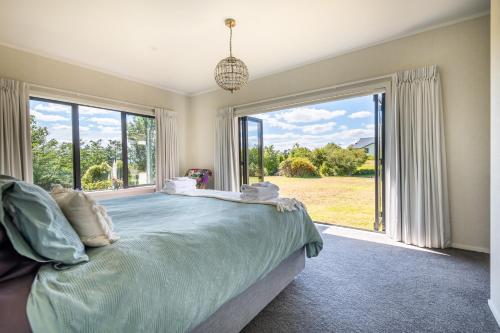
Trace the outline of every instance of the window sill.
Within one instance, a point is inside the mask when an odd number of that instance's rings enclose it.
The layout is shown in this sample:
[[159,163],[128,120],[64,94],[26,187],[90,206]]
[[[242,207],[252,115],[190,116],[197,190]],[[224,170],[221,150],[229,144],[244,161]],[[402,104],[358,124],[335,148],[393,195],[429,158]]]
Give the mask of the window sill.
[[142,186],[124,189],[116,190],[109,190],[90,192],[84,192],[94,199],[98,200],[102,200],[120,197],[139,195],[144,194],[151,193],[155,193],[155,185],[148,185],[146,186]]

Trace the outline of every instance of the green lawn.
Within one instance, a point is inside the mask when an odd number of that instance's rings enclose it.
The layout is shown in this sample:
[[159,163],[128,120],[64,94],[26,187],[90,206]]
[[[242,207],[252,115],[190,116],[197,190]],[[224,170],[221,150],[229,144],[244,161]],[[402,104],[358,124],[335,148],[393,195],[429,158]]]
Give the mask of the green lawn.
[[[301,201],[305,204],[310,215],[314,221],[319,222],[373,230],[375,200],[374,197],[374,190],[375,182],[373,177],[333,177],[311,178],[293,178],[278,176],[266,176],[265,180],[277,184],[280,188],[280,195],[286,197],[293,197]],[[251,178],[250,180],[251,184],[255,180]]]

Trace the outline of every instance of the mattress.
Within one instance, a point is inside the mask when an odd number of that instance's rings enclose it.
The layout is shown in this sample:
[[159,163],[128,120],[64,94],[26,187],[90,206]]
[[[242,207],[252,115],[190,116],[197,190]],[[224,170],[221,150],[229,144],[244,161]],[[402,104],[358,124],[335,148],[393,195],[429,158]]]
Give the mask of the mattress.
[[33,332],[189,332],[218,310],[224,303],[238,295],[275,268],[286,258],[305,245],[307,257],[317,256],[322,247],[321,237],[304,209],[280,213],[273,206],[230,202],[211,198],[179,196],[156,193],[142,196],[115,199],[103,201],[121,239],[112,245],[86,250],[91,260],[87,263],[74,266],[62,271],[54,270],[49,264],[41,267],[33,283],[27,306],[28,316]]

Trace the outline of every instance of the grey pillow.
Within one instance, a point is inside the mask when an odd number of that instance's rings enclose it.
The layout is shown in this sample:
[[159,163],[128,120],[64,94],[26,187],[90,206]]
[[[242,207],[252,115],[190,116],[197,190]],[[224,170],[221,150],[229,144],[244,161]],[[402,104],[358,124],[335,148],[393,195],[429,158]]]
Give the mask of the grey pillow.
[[5,228],[8,236],[13,246],[19,254],[40,262],[47,262],[51,261],[68,265],[84,262],[90,260],[85,252],[85,248],[78,236],[67,220],[57,204],[47,192],[38,186],[7,176],[0,175],[0,196],[3,206],[0,210],[0,222]]

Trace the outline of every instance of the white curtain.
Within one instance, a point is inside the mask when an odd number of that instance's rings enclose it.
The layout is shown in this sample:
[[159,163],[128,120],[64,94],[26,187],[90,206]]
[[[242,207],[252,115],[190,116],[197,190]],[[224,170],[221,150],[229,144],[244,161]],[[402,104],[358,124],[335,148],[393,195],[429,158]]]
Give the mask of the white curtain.
[[239,191],[239,168],[238,163],[239,159],[238,148],[238,128],[237,119],[234,115],[234,110],[231,106],[218,111],[216,116],[215,133],[214,183],[215,190],[232,191]]
[[165,180],[179,175],[178,139],[177,130],[177,117],[175,112],[159,108],[155,108],[156,128],[156,136],[157,140],[156,145],[156,190],[159,191],[163,189]]
[[393,109],[387,120],[387,128],[386,199],[386,224],[387,234],[396,240],[422,247],[443,248],[450,246],[450,230],[448,197],[442,97],[440,77],[437,66],[431,66],[414,70],[405,71],[395,74],[393,81]]
[[27,84],[22,82],[6,79],[0,79],[0,174],[9,175],[28,182],[32,182],[32,160],[31,137],[29,117],[29,98]]

